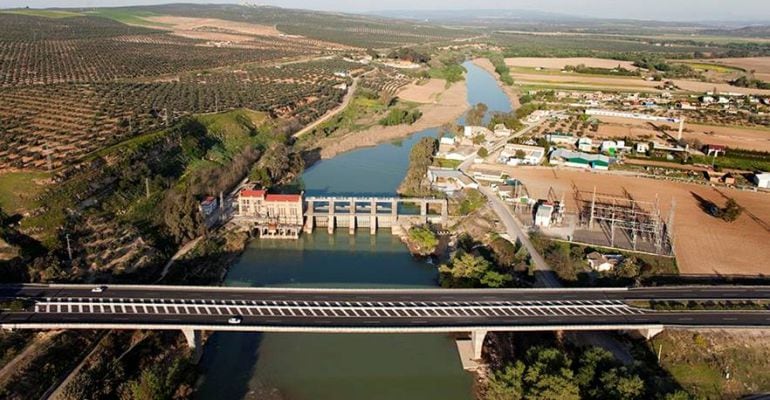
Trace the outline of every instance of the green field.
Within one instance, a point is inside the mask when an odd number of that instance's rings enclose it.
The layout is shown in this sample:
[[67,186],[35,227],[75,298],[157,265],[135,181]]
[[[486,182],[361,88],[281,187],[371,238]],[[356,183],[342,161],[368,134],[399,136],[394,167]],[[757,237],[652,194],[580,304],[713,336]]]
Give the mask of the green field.
[[10,172],[0,174],[0,206],[9,213],[15,213],[29,210],[34,207],[34,198],[46,187],[40,181],[50,178],[50,174],[43,172]]
[[701,62],[686,62],[676,61],[675,63],[688,65],[689,66],[696,70],[705,71],[711,71],[719,73],[745,72],[745,70],[741,68],[709,63]]
[[126,24],[132,25],[155,26],[170,26],[172,25],[148,21],[143,18],[148,17],[157,16],[160,14],[148,11],[142,11],[134,9],[108,8],[102,8],[93,11],[89,11],[86,15],[98,16],[107,18]]
[[76,12],[59,10],[41,9],[15,9],[13,10],[6,10],[0,11],[0,13],[17,14],[22,15],[42,17],[51,18],[65,18],[79,16],[84,15]]

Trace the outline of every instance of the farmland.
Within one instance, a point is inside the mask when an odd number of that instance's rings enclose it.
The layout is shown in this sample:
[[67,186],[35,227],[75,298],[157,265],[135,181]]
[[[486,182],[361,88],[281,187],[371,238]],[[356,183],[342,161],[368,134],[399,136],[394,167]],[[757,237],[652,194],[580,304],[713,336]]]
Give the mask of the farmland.
[[[404,45],[448,42],[455,39],[476,36],[462,29],[452,29],[430,24],[422,24],[345,14],[322,13],[300,10],[283,9],[272,7],[243,7],[232,5],[171,5],[141,7],[142,11],[149,11],[155,14],[195,18],[213,18],[239,22],[276,26],[277,30],[285,34],[303,37],[360,48],[390,48]],[[125,8],[130,12],[137,8]]]
[[725,72],[735,71],[736,70],[749,72],[753,71],[756,78],[767,81],[770,81],[770,57],[750,57],[746,58],[730,58],[712,59],[687,61],[688,63],[703,64],[705,69],[710,65],[723,68]]
[[4,134],[0,138],[0,164],[20,168],[57,168],[67,165],[88,153],[136,134],[158,128],[188,113],[204,113],[239,108],[268,111],[277,116],[294,119],[300,124],[305,124],[319,117],[339,102],[344,93],[332,87],[343,80],[333,76],[334,71],[348,67],[345,62],[331,60],[287,65],[281,68],[269,67],[247,67],[243,69],[218,71],[202,74],[186,74],[173,81],[159,82],[30,85],[4,90],[0,95],[0,120]]
[[[690,141],[697,141],[703,144],[709,144],[722,145],[737,149],[751,149],[761,151],[770,151],[770,131],[761,127],[752,128],[737,126],[718,126],[695,124],[687,124],[683,134],[683,139]],[[643,121],[606,117],[601,117],[596,137],[605,138],[616,138],[649,139],[661,136],[661,129],[667,132],[669,137],[676,137],[678,127],[670,126],[654,125]]]
[[[719,274],[754,275],[766,273],[764,260],[770,258],[770,249],[765,245],[770,238],[770,206],[765,198],[767,194],[725,189],[714,189],[704,186],[661,181],[602,173],[591,173],[582,171],[503,167],[511,177],[522,181],[532,196],[545,199],[551,186],[558,193],[566,192],[568,201],[574,195],[573,187],[590,194],[595,186],[598,192],[622,196],[625,191],[637,200],[652,201],[659,197],[664,217],[669,213],[672,198],[675,201],[674,234],[674,246],[680,274]],[[709,201],[721,205],[725,203],[725,196],[735,198],[737,202],[745,208],[744,214],[734,224],[727,223],[708,214],[701,207]],[[576,206],[568,204],[574,211]]]

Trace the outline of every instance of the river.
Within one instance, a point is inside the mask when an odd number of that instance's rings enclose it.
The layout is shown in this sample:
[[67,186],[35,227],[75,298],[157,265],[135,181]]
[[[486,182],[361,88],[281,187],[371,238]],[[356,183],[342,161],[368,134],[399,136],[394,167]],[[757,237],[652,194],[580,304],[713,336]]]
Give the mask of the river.
[[[466,400],[472,398],[472,376],[462,370],[453,339],[446,335],[428,334],[400,335],[216,333],[209,340],[201,363],[204,373],[197,397],[201,399],[291,399],[301,400],[394,399],[421,399]],[[373,236],[364,231],[352,236],[342,229],[331,235],[321,229],[296,241],[253,240],[238,262],[230,268],[224,284],[231,286],[379,287],[428,287],[437,285],[436,267],[414,259],[400,240],[384,230]],[[427,129],[402,140],[346,153],[316,163],[304,173],[302,179],[307,195],[393,195],[406,173],[410,148],[423,136],[437,136],[438,129]],[[469,104],[486,103],[491,111],[510,111],[510,103],[494,78],[482,69],[470,63],[465,63]]]

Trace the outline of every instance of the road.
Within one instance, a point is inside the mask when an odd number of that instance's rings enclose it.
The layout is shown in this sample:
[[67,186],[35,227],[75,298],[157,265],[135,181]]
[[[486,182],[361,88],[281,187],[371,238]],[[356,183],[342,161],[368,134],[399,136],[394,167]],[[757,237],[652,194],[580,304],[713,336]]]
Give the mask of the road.
[[[412,289],[394,290],[379,289],[365,290],[319,289],[180,287],[170,286],[111,286],[102,293],[91,293],[91,286],[65,285],[25,285],[0,287],[0,299],[22,298],[35,304],[24,311],[0,313],[0,325],[4,328],[86,328],[90,326],[131,329],[179,329],[190,326],[229,330],[351,330],[419,331],[424,330],[458,331],[476,328],[510,330],[628,329],[641,326],[698,327],[770,327],[770,311],[654,311],[635,307],[627,302],[653,299],[718,301],[731,300],[770,300],[770,287],[679,287],[616,289],[505,289],[484,290]],[[227,321],[234,316],[241,316],[242,322],[235,327]]]
[[360,78],[368,74],[373,71],[368,71],[353,79],[353,84],[349,87],[341,104],[334,109],[328,112],[323,116],[294,134],[291,136],[294,138],[298,138],[310,131],[321,124],[327,121],[341,112],[347,107],[354,96],[358,86]]
[[510,211],[507,204],[494,193],[490,188],[486,187],[480,186],[479,191],[487,197],[490,205],[503,223],[509,236],[518,240],[528,251],[537,272],[536,276],[538,283],[541,287],[546,287],[555,288],[562,286],[548,264],[534,246],[526,233],[521,228],[518,222]]

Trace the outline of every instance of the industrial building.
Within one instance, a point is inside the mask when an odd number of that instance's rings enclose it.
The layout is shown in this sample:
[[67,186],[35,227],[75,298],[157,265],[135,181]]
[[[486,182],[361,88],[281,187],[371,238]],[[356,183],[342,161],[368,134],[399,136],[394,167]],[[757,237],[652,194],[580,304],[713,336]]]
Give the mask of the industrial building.
[[553,165],[558,165],[577,168],[589,169],[608,170],[609,166],[612,162],[612,159],[606,156],[597,154],[591,154],[572,151],[564,149],[556,149],[550,154],[549,163]]

